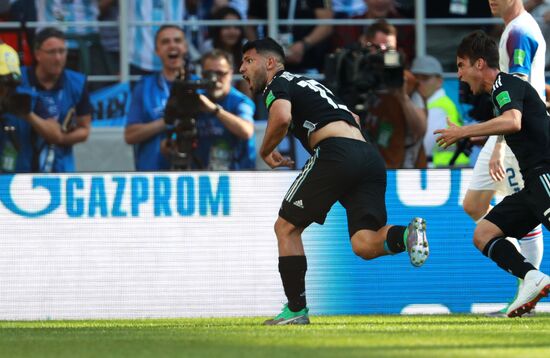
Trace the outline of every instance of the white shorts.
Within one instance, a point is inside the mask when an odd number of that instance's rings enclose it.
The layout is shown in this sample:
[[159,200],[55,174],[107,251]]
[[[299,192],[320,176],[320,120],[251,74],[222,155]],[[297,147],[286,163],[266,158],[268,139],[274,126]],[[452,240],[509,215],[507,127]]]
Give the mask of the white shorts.
[[489,173],[489,162],[496,142],[497,136],[490,136],[481,150],[474,167],[470,184],[468,190],[489,190],[496,191],[498,194],[506,196],[519,191],[525,186],[519,168],[518,162],[510,148],[504,142],[505,153],[503,166],[507,177],[501,181],[496,182],[492,179]]

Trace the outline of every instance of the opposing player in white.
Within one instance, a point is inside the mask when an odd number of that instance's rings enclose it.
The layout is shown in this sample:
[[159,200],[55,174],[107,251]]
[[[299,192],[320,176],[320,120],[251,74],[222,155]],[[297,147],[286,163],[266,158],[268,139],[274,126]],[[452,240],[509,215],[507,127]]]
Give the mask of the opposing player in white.
[[[488,0],[493,15],[501,17],[504,21],[506,26],[499,43],[500,70],[517,76],[529,82],[541,97],[545,101],[545,78],[544,74],[546,43],[539,27],[534,18],[524,9],[522,0]],[[512,194],[522,189],[524,185],[516,158],[501,136],[490,136],[483,148],[475,165],[471,182],[463,203],[464,210],[472,219],[478,222],[491,210],[491,200],[497,192],[504,196]],[[542,260],[543,252],[543,241],[541,224],[520,240],[510,239],[519,244],[519,249],[529,262],[538,269]],[[506,308],[488,315],[505,317]],[[522,282],[518,283],[518,291]]]

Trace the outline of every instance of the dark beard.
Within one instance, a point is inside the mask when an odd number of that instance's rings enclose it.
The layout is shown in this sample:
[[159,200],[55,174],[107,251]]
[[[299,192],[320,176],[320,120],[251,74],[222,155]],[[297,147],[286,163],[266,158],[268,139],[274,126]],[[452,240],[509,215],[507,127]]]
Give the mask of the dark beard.
[[266,73],[262,73],[261,76],[259,76],[257,80],[254,81],[254,89],[253,91],[255,95],[262,94],[267,82],[267,75]]

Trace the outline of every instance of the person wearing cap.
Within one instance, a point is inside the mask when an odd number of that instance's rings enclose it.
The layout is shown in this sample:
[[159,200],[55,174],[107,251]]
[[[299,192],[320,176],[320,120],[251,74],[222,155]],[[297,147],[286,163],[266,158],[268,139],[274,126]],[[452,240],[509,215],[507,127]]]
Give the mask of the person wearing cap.
[[21,81],[21,73],[18,55],[14,49],[0,41],[0,121],[1,125],[0,132],[0,172],[40,172],[39,160],[41,148],[45,148],[50,145],[59,143],[61,139],[61,131],[59,125],[41,98],[34,96],[22,86],[19,85]]
[[453,165],[464,167],[469,165],[469,157],[463,153],[459,154],[454,163],[451,163],[457,146],[453,146],[443,149],[436,145],[435,136],[433,133],[435,129],[447,127],[447,120],[458,126],[462,126],[463,124],[460,114],[452,100],[447,96],[443,87],[443,70],[440,62],[434,56],[422,56],[416,58],[412,63],[411,71],[415,76],[418,82],[417,91],[426,102],[428,111],[427,128],[423,143],[427,154],[430,167],[448,167]]

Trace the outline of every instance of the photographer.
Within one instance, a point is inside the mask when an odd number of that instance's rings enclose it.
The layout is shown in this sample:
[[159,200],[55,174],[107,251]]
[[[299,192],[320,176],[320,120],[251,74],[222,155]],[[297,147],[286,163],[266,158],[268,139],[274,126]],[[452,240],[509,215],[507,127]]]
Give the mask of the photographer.
[[[179,113],[184,117],[194,121],[196,132],[195,139],[179,131],[176,122],[173,136],[162,142],[162,151],[172,159],[190,155],[192,159],[182,165],[172,167],[176,169],[242,170],[255,169],[255,146],[253,117],[255,109],[254,103],[245,95],[232,86],[233,66],[233,59],[230,54],[222,50],[214,50],[202,56],[201,62],[203,82],[211,81],[204,94],[196,92],[183,95],[192,98],[175,98],[168,103],[177,107],[183,107],[186,102],[197,104],[195,109],[179,108],[172,109],[167,106],[165,117],[169,118],[168,113]],[[181,142],[196,140],[195,146],[189,146],[191,153],[186,153],[180,148],[186,148],[186,143]],[[197,117],[195,121],[190,117]],[[185,118],[176,118],[180,121]]]
[[162,25],[155,35],[155,53],[160,58],[162,65],[162,71],[149,75],[143,76],[132,92],[132,97],[125,130],[125,142],[134,145],[134,157],[136,170],[142,171],[149,170],[170,170],[170,162],[160,153],[160,144],[165,135],[167,127],[164,118],[164,110],[169,96],[173,81],[182,74],[184,66],[184,58],[187,53],[187,46],[184,33],[180,27],[173,25]]
[[18,56],[15,50],[0,41],[0,165],[0,172],[42,172],[47,171],[47,153],[51,152],[50,157],[51,161],[53,152],[51,148],[52,145],[61,143],[62,139],[61,127],[41,98],[31,93],[21,85],[21,74]]
[[[414,85],[414,77],[403,68],[404,61],[403,56],[396,51],[397,39],[397,29],[392,25],[382,20],[373,24],[368,28],[364,38],[360,38],[361,46],[369,53],[365,56],[371,59],[377,57],[382,58],[382,66],[375,67],[375,71],[381,72],[365,82],[367,88],[361,89],[367,92],[364,103],[364,110],[366,114],[365,125],[385,160],[387,168],[426,168],[426,159],[422,144],[422,139],[426,131],[426,114],[425,110],[414,104],[409,96]],[[387,62],[395,54],[395,62]]]
[[36,61],[36,66],[22,68],[21,79],[21,87],[29,91],[43,102],[49,113],[48,117],[54,117],[58,125],[52,125],[45,128],[39,128],[34,122],[33,127],[39,137],[43,138],[51,144],[40,150],[40,171],[49,172],[75,172],[73,145],[86,141],[90,133],[92,108],[87,87],[87,80],[85,75],[65,68],[67,60],[67,48],[64,33],[57,28],[45,28],[35,35],[34,44],[34,54]]

